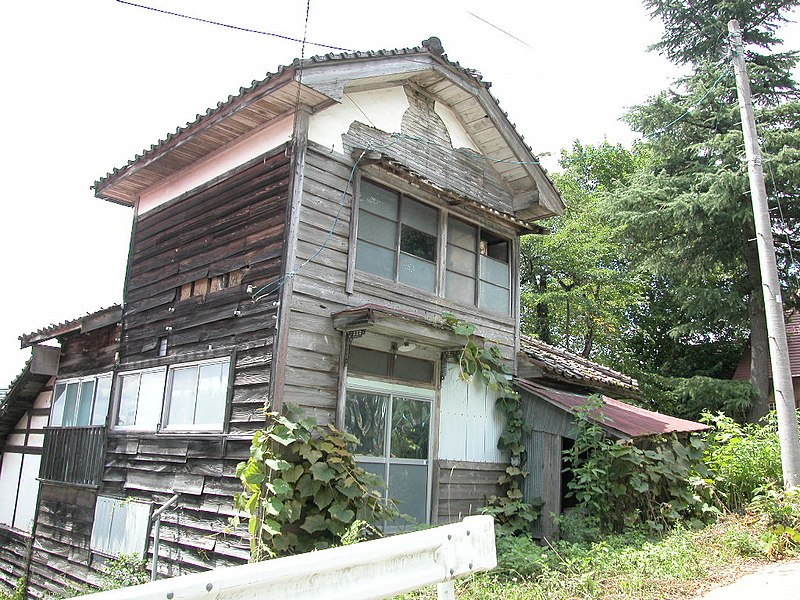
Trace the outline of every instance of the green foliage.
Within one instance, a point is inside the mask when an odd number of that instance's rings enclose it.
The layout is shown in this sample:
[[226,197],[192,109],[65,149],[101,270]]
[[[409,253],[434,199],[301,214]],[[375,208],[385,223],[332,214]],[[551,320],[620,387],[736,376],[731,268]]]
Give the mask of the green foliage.
[[555,182],[567,205],[563,215],[542,222],[548,233],[544,235],[530,235],[523,238],[521,245],[521,274],[523,317],[523,330],[545,341],[594,358],[612,360],[629,322],[629,309],[643,293],[641,277],[627,267],[625,240],[622,226],[610,223],[599,201],[601,194],[623,185],[628,178],[645,160],[644,156],[605,142],[596,146],[582,144],[576,140],[570,152],[562,151],[560,162],[565,172],[555,175]]
[[[243,491],[235,495],[235,506],[249,515],[248,525],[251,541],[251,560],[255,561],[335,546],[343,539],[353,539],[366,529],[354,523],[361,521],[379,523],[398,515],[393,505],[387,505],[378,491],[379,479],[358,467],[348,447],[358,442],[356,438],[329,425],[325,428],[318,426],[313,419],[305,418],[298,408],[288,404],[285,415],[271,411],[266,412],[266,427],[256,432],[250,450],[250,458],[237,466],[236,474],[242,483]],[[238,526],[238,518],[234,518],[231,525]]]
[[27,596],[26,589],[27,591],[27,582],[26,578],[22,577],[17,580],[15,588],[11,592],[7,592],[0,590],[0,600],[26,600]]
[[455,334],[467,338],[459,356],[460,378],[468,382],[477,374],[488,388],[503,393],[496,401],[496,407],[505,416],[505,425],[498,441],[498,448],[508,453],[510,464],[498,481],[504,494],[488,497],[484,513],[493,515],[498,527],[513,533],[527,533],[538,515],[542,505],[523,502],[522,482],[528,473],[524,469],[524,455],[523,434],[530,432],[530,426],[525,422],[520,397],[510,384],[510,375],[499,348],[492,344],[479,346],[474,336],[476,325],[460,320],[452,313],[443,313],[442,318]]
[[605,531],[622,531],[627,528],[644,525],[656,530],[662,530],[686,519],[697,528],[719,512],[711,505],[713,493],[703,462],[703,442],[696,436],[691,436],[685,444],[675,435],[652,437],[635,443],[631,441],[613,441],[606,436],[603,428],[594,421],[602,418],[602,399],[594,396],[576,412],[577,435],[573,447],[565,452],[565,458],[574,476],[568,485],[571,494],[585,512],[595,517]]
[[751,502],[761,488],[771,485],[780,485],[782,478],[780,447],[777,430],[777,420],[773,412],[762,424],[753,424],[741,425],[731,418],[720,413],[713,415],[707,412],[701,419],[714,427],[706,436],[706,449],[705,462],[714,477],[717,492],[730,510],[742,510]]
[[796,489],[790,491],[770,485],[757,490],[748,508],[748,512],[759,517],[765,529],[760,538],[765,556],[774,560],[797,555],[800,551],[800,490]]
[[745,422],[750,409],[757,400],[758,393],[749,381],[737,381],[698,376],[687,378],[673,378],[644,373],[638,376],[642,395],[654,404],[656,410],[678,417],[698,421],[704,413],[714,413],[721,412],[740,422]]
[[109,561],[102,567],[101,586],[101,590],[110,590],[137,585],[149,582],[150,578],[146,568],[146,562],[136,555],[128,554],[121,554],[120,556]]

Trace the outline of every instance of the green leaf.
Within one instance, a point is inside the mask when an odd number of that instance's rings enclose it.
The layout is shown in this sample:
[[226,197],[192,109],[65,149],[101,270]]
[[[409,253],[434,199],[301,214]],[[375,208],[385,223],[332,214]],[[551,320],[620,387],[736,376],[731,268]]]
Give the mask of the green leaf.
[[320,510],[326,508],[333,500],[333,493],[331,489],[327,486],[322,486],[314,497],[314,502]]
[[312,472],[314,479],[326,483],[332,480],[335,476],[335,471],[326,463],[318,462],[313,464],[310,470]]
[[322,531],[328,529],[327,520],[321,513],[316,513],[308,516],[300,527],[302,529],[311,534],[312,534],[318,531]]
[[328,511],[332,518],[333,518],[344,523],[349,523],[355,518],[355,513],[343,503],[337,502],[330,506]]

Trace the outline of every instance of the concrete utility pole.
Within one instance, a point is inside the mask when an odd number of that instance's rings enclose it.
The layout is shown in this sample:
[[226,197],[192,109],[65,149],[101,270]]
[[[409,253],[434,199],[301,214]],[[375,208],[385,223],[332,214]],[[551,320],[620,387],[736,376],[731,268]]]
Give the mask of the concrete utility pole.
[[788,490],[800,486],[800,444],[794,394],[792,384],[781,292],[778,277],[773,239],[762,167],[762,158],[755,123],[748,75],[746,69],[741,32],[738,21],[733,20],[728,23],[742,121],[755,222],[757,245],[760,265],[768,332],[774,394],[777,412],[784,484]]

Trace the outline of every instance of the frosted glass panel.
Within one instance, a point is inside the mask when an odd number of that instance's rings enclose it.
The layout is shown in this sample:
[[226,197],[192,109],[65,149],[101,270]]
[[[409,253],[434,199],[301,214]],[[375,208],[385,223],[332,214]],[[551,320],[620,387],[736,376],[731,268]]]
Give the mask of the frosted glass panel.
[[445,294],[447,298],[468,304],[474,304],[475,300],[475,280],[469,277],[450,271],[449,270],[446,274]]
[[492,283],[499,286],[505,287],[509,287],[509,264],[501,262],[485,256],[481,256],[481,279]]
[[447,252],[447,268],[456,271],[465,275],[474,276],[476,269],[476,256],[475,252],[468,251],[452,245],[448,245]]
[[391,250],[396,247],[397,223],[372,214],[368,212],[361,211],[359,214],[358,233],[358,239],[368,241]]
[[197,400],[194,418],[194,423],[198,425],[222,425],[226,403],[229,371],[229,363],[208,364],[200,366],[197,394]]
[[116,503],[113,499],[105,497],[97,497],[95,511],[91,535],[91,550],[108,551],[113,510]]
[[134,425],[137,411],[137,402],[139,386],[141,377],[138,373],[136,374],[125,375],[120,377],[121,384],[120,401],[117,424],[121,426],[130,426]]
[[155,429],[161,418],[161,411],[164,388],[165,371],[142,373],[139,392],[138,407],[135,423],[137,427],[149,429]]
[[397,220],[398,194],[373,184],[368,181],[362,180],[360,188],[359,205],[360,208],[393,220]]
[[402,223],[409,225],[415,229],[426,233],[435,237],[437,235],[438,223],[438,211],[433,208],[409,198],[404,198],[402,206],[401,217]]
[[[412,465],[392,463],[389,467],[389,474],[388,497],[396,501],[400,513],[407,515],[419,523],[427,523],[427,486],[428,470],[426,465]],[[403,526],[404,522],[400,521],[396,525]]]
[[389,250],[360,240],[357,242],[356,265],[356,269],[370,273],[388,279],[394,279],[395,255],[394,250]]
[[486,308],[507,314],[509,312],[510,296],[509,290],[481,281],[479,293],[479,307]]
[[171,370],[171,386],[168,421],[169,426],[191,425],[194,417],[198,372],[198,366],[179,368]]
[[435,265],[432,263],[407,254],[401,253],[400,257],[399,276],[398,278],[400,282],[408,284],[418,288],[433,292],[435,289],[435,276],[436,274]]
[[453,244],[474,252],[476,250],[477,232],[476,227],[451,218],[448,221],[448,244]]

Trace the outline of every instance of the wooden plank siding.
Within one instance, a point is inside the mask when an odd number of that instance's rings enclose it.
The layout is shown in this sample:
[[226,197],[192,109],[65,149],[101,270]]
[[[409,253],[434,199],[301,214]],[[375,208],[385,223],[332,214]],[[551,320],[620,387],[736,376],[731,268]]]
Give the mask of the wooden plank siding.
[[434,517],[438,525],[459,521],[468,515],[479,514],[489,496],[501,494],[501,489],[497,481],[508,466],[504,463],[473,462],[463,461],[436,460],[434,470]]
[[77,332],[67,335],[60,339],[61,343],[61,350],[58,374],[58,379],[62,379],[109,372],[115,367],[116,355],[119,349],[120,324],[114,324],[84,333]]

